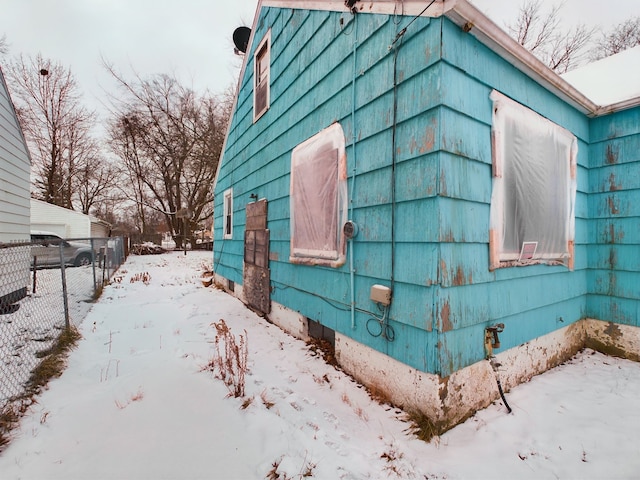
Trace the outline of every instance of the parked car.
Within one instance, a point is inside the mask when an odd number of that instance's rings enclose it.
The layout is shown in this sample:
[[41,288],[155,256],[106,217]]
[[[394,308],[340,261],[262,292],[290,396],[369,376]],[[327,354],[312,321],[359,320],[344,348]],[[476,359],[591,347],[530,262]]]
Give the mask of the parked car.
[[77,242],[70,242],[65,240],[53,232],[41,231],[31,231],[31,242],[32,240],[31,254],[34,262],[38,267],[51,266],[60,266],[61,253],[60,244],[62,244],[62,254],[65,265],[78,266],[90,265],[94,261],[95,255],[90,246],[86,244]]

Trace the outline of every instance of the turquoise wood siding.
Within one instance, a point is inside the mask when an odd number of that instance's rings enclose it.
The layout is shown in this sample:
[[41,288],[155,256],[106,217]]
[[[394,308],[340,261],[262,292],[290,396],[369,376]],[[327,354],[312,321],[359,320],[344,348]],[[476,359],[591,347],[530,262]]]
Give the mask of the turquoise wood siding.
[[590,182],[590,243],[587,314],[592,317],[633,326],[640,326],[640,107],[591,120],[590,165],[591,169]]
[[[440,133],[439,203],[440,246],[438,291],[435,309],[436,327],[441,334],[440,364],[438,374],[447,375],[484,357],[484,328],[498,322],[505,324],[505,330],[500,336],[502,349],[511,348],[568,325],[584,317],[584,299],[587,292],[588,240],[587,230],[588,208],[588,158],[589,120],[449,21],[442,19],[442,39]],[[492,182],[491,166],[492,158],[490,138],[492,104],[488,96],[493,88],[572,132],[579,140],[576,207],[575,266],[572,272],[565,267],[540,265],[489,271],[489,216]]]
[[[398,86],[396,123],[399,138],[412,138],[413,142],[397,141],[395,199],[391,180],[394,109],[394,55],[390,47],[399,29],[390,16],[366,15],[283,9],[263,9],[258,21],[227,143],[216,186],[216,202],[214,266],[219,274],[241,284],[244,208],[252,193],[268,199],[271,258],[272,299],[308,317],[425,371],[437,364],[437,333],[433,329],[440,232],[437,203],[439,168],[438,142],[440,26],[426,18],[417,20],[419,27],[405,37],[397,59],[402,81]],[[349,193],[353,219],[361,228],[353,249],[356,302],[355,330],[351,328],[349,264],[337,269],[289,264],[289,180],[291,152],[294,147],[337,120],[342,124],[346,138],[349,177]],[[264,116],[252,124],[253,48],[271,28],[271,107]],[[368,334],[364,324],[378,308],[368,299],[371,284],[390,284],[393,268],[395,285],[392,316],[398,339],[394,344]],[[234,239],[222,241],[221,192],[234,186]],[[396,204],[395,252],[392,256],[392,203]],[[358,43],[354,61],[354,40]]]
[[[417,18],[399,39],[396,34],[412,19],[382,15],[267,8],[260,12],[216,184],[214,266],[217,273],[241,285],[245,206],[252,193],[269,201],[268,226],[270,230],[272,300],[417,369],[444,376],[484,358],[484,328],[496,322],[505,323],[501,349],[512,348],[588,316],[609,319],[603,312],[615,301],[618,314],[637,323],[638,290],[632,291],[638,279],[638,207],[630,199],[638,197],[638,119],[622,114],[600,124],[563,102],[447,19]],[[574,268],[538,265],[489,271],[489,218],[492,183],[491,121],[492,103],[489,96],[494,88],[575,134],[579,144],[577,180]],[[289,187],[292,148],[338,120],[346,136],[350,217],[360,228],[345,266],[336,268],[289,264]],[[266,114],[253,124],[253,51],[271,28],[271,105]],[[365,326],[372,313],[379,313],[368,295],[374,283],[393,287],[390,321],[397,335],[394,343],[369,334]],[[234,187],[234,239],[222,239],[222,191]],[[630,160],[594,163],[592,156],[611,150]],[[355,328],[351,327],[351,261],[354,269]],[[630,137],[612,143],[610,129],[631,129]],[[607,243],[611,231],[625,237],[613,246]]]

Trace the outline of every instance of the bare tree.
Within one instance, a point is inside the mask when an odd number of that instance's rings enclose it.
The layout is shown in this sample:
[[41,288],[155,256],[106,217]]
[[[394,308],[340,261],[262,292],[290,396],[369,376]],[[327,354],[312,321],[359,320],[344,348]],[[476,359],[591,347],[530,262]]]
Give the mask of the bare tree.
[[4,55],[8,53],[9,49],[9,46],[7,42],[6,35],[6,34],[1,37],[0,38],[0,55]]
[[[88,165],[94,162],[99,147],[90,133],[95,121],[94,113],[89,111],[81,104],[79,90],[70,70],[39,55],[34,58],[26,59],[22,56],[9,64],[8,74],[19,119],[28,142],[33,161],[32,165],[34,196],[47,202],[72,209],[77,198],[76,193],[84,180],[79,178],[80,171],[88,171]],[[86,211],[92,205],[88,204],[81,209]]]
[[148,223],[146,219],[148,211],[153,208],[153,202],[152,193],[146,185],[144,180],[148,171],[144,163],[144,155],[139,133],[143,128],[138,122],[138,116],[132,113],[116,113],[116,118],[110,123],[108,136],[111,149],[121,161],[119,172],[120,176],[123,180],[118,187],[123,198],[133,205],[131,209],[133,213],[129,218],[141,234],[150,233]]
[[610,56],[635,46],[640,45],[640,17],[636,17],[625,21],[619,24],[608,32],[603,33],[600,39],[596,41],[596,45],[591,52],[591,60],[596,60]]
[[522,45],[537,56],[553,70],[559,73],[563,73],[578,65],[582,58],[585,50],[595,32],[595,28],[588,28],[583,24],[566,30],[562,28],[559,13],[562,8],[562,3],[552,7],[550,11],[543,13],[541,0],[527,0],[520,8],[519,16],[514,23],[507,26],[509,33]]
[[74,191],[82,213],[88,214],[99,206],[105,200],[112,197],[112,192],[117,186],[119,173],[117,168],[105,159],[104,155],[100,152],[96,152],[96,155],[90,156],[86,158],[81,167],[77,168],[77,173],[72,182],[75,186]]
[[[163,74],[145,81],[137,76],[135,82],[128,82],[111,67],[105,66],[119,83],[123,92],[122,98],[114,99],[115,118],[110,122],[109,135],[111,148],[121,160],[128,187],[125,192],[131,202],[135,202],[143,233],[149,228],[153,211],[161,213],[169,230],[177,243],[190,238],[193,225],[201,222],[212,215],[213,201],[212,185],[221,151],[230,110],[226,102],[207,96],[199,97],[191,90],[182,86],[175,78]],[[188,217],[185,221],[179,213],[185,214],[189,211]]]

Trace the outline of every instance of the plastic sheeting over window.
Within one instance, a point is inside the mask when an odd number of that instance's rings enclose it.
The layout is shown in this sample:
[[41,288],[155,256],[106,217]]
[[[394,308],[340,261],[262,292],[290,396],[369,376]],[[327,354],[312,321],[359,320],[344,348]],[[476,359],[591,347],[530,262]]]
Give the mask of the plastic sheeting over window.
[[291,246],[290,261],[296,263],[323,265],[335,267],[342,265],[345,261],[345,242],[341,227],[346,221],[348,204],[347,195],[345,139],[341,124],[335,123],[299,145],[292,151],[290,204],[291,212]]
[[493,186],[491,202],[490,269],[507,266],[538,263],[563,264],[573,268],[573,256],[575,213],[577,140],[570,132],[494,90],[490,97],[493,101],[492,145],[493,165]]

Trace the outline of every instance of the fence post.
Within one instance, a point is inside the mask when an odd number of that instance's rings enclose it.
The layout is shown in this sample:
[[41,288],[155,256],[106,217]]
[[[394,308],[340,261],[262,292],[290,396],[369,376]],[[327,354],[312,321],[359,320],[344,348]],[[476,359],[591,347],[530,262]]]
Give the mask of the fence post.
[[96,259],[95,251],[94,238],[89,239],[91,243],[92,259],[92,266],[93,282],[94,292],[93,296],[95,299],[95,297],[97,293],[97,287],[96,266]]
[[37,256],[33,256],[33,275],[32,290],[32,294],[36,294],[37,280],[37,273],[36,275],[37,269]]
[[70,321],[69,312],[68,297],[67,288],[65,267],[64,252],[63,248],[65,243],[62,240],[59,244],[59,248],[61,271],[61,275],[63,291],[63,298],[65,318],[65,326],[68,330],[70,327]]
[[[107,248],[103,247],[101,247],[102,254],[101,252],[101,254],[103,259],[102,266],[102,276],[101,285],[104,286],[105,284],[105,271],[107,267],[107,257],[106,259],[107,252]],[[109,278],[108,276],[108,272],[106,272],[107,274],[107,279]]]

